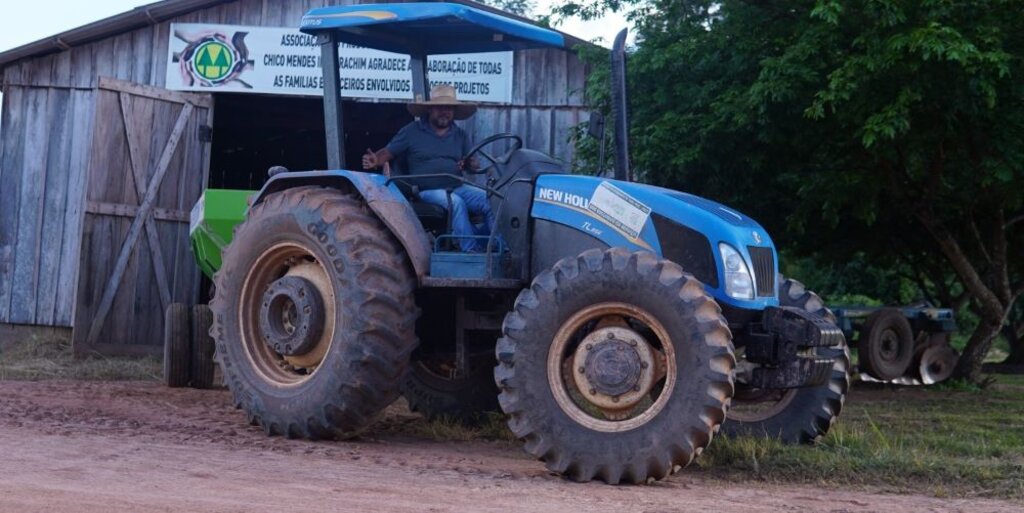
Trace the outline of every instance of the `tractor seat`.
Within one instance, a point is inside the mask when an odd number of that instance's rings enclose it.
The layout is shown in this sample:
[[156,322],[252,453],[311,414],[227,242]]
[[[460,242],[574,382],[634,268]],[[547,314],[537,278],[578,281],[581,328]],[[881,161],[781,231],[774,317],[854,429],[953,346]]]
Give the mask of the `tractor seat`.
[[415,214],[420,221],[426,231],[439,234],[445,232],[447,224],[447,209],[439,205],[432,204],[413,199],[410,204]]
[[[407,198],[415,214],[426,231],[435,235],[444,234],[447,230],[447,209],[442,206],[424,202],[419,199],[417,191],[410,185],[404,182],[394,182]],[[405,164],[404,159],[396,159],[395,161],[384,164],[385,171],[393,176],[401,174]]]

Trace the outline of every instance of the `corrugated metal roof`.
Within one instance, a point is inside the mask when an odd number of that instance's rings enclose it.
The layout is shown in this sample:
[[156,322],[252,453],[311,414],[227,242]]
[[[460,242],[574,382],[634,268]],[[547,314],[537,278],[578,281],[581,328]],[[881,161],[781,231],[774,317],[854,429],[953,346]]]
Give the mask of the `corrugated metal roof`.
[[10,64],[22,59],[50,54],[147,26],[156,24],[194,11],[232,2],[237,0],[164,0],[150,4],[73,29],[0,53],[0,70]]
[[[238,0],[164,0],[138,7],[129,11],[70,30],[0,53],[0,79],[1,81],[3,68],[19,60],[42,56],[110,37],[158,23],[199,10],[233,2]],[[470,0],[454,0],[450,3],[459,3],[531,23],[534,21]],[[570,47],[576,44],[590,44],[573,36],[561,32]]]

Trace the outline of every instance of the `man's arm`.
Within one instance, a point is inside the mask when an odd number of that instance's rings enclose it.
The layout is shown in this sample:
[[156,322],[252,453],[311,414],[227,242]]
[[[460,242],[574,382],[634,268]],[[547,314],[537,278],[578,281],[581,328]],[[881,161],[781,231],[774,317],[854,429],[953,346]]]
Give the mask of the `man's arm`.
[[402,154],[408,150],[409,141],[408,137],[409,125],[400,130],[386,146],[375,152],[368,148],[362,159],[363,168],[368,170],[381,166],[392,160],[398,155]]
[[395,157],[387,147],[384,147],[374,153],[369,147],[362,158],[362,165],[365,170],[374,169],[385,164],[390,161]]

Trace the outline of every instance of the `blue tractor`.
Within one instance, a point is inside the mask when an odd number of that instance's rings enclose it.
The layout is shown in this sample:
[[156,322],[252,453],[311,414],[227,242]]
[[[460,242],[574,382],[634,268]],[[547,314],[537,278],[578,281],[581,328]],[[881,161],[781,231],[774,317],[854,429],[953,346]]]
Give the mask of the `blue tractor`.
[[[322,52],[329,171],[292,172],[277,168],[228,237],[216,237],[215,249],[193,242],[215,261],[215,294],[211,302],[217,356],[237,405],[269,434],[311,438],[339,437],[360,431],[401,394],[424,415],[465,418],[500,407],[511,430],[548,468],[575,480],[638,483],[667,476],[690,463],[719,432],[776,437],[788,442],[806,442],[824,434],[839,414],[849,386],[849,359],[843,336],[820,297],[778,274],[777,253],[767,232],[756,222],[736,210],[690,194],[627,181],[625,88],[616,87],[616,179],[566,174],[560,162],[523,146],[517,134],[496,134],[471,150],[486,164],[476,178],[453,171],[447,178],[487,190],[497,219],[484,253],[461,253],[447,238],[446,211],[417,201],[417,176],[385,176],[345,169],[338,61],[342,43],[408,54],[414,95],[425,98],[430,88],[424,64],[428,55],[566,47],[559,33],[456,3],[414,3],[330,7],[311,10],[302,20],[302,31],[318,36]],[[203,235],[205,205],[194,210],[193,238]],[[623,63],[622,36],[614,50]],[[624,67],[614,67],[621,87]]]

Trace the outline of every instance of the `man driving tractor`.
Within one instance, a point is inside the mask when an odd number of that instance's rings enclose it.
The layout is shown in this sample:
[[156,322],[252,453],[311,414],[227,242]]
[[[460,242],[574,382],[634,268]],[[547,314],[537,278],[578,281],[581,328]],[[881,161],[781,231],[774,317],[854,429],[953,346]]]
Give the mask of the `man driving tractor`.
[[[407,167],[402,174],[413,175],[453,174],[466,168],[475,169],[479,166],[475,159],[464,160],[471,147],[469,136],[453,121],[469,119],[476,111],[476,104],[457,101],[455,89],[449,85],[438,85],[431,89],[430,100],[410,102],[406,107],[416,119],[402,128],[385,147],[375,152],[368,148],[362,159],[363,168],[367,170],[377,168],[397,158],[405,157]],[[462,184],[443,177],[418,179],[414,184],[419,187],[419,200],[448,209],[448,190],[451,190],[451,218],[452,235],[459,237],[460,249],[465,252],[483,252],[484,246],[478,239],[463,237],[488,234],[495,221],[486,194],[482,189]],[[479,234],[470,220],[470,215],[480,215],[486,219],[485,231]]]

